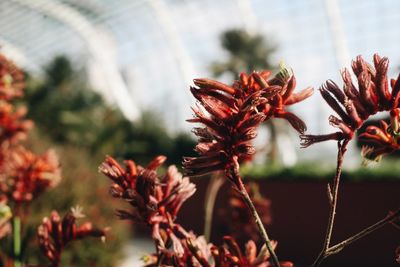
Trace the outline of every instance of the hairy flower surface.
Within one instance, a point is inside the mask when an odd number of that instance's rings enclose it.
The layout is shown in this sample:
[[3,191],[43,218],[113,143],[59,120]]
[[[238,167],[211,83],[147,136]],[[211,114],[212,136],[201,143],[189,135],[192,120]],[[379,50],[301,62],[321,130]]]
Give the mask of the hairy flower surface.
[[357,131],[370,116],[382,111],[390,111],[399,107],[400,89],[400,75],[396,80],[392,79],[390,83],[391,89],[389,91],[389,84],[387,76],[389,61],[386,57],[381,58],[379,55],[375,54],[373,58],[374,66],[370,65],[359,55],[352,63],[352,69],[357,79],[358,87],[353,83],[350,72],[346,69],[342,72],[342,77],[344,84],[341,90],[333,81],[329,80],[319,89],[322,96],[339,117],[332,115],[329,118],[329,123],[333,126],[340,130],[334,133],[322,135],[301,135],[302,146],[306,147],[315,143],[330,140],[351,140],[354,136],[355,131]]
[[83,217],[81,209],[77,209],[71,209],[62,219],[56,211],[52,211],[50,218],[45,217],[42,222],[42,223],[38,228],[37,233],[41,249],[44,254],[50,261],[52,267],[61,266],[60,264],[62,251],[67,244],[73,241],[89,237],[100,237],[104,241],[107,229],[95,229],[90,221],[77,226],[76,220]]
[[58,159],[54,151],[50,150],[40,156],[36,155],[30,151],[22,147],[18,147],[8,151],[9,153],[6,159],[7,163],[5,167],[5,171],[1,176],[4,182],[2,184],[0,188],[3,193],[11,200],[17,203],[30,202],[34,198],[47,189],[55,186],[61,181],[61,172]]
[[259,73],[255,72],[250,75],[241,74],[240,79],[231,86],[209,79],[195,79],[194,82],[197,87],[191,87],[191,92],[198,101],[198,105],[192,108],[194,112],[194,118],[187,121],[201,124],[205,127],[194,128],[193,132],[198,136],[199,142],[195,149],[201,155],[197,157],[185,157],[183,164],[186,172],[193,177],[219,170],[226,170],[235,162],[234,158],[240,161],[247,159],[256,152],[250,141],[256,137],[258,126],[264,121],[272,117],[285,118],[300,133],[304,132],[306,128],[304,123],[292,113],[286,110],[286,106],[299,102],[312,94],[312,89],[306,89],[297,94],[293,93],[295,86],[295,78],[287,72],[282,72],[274,78],[267,80],[270,74],[267,70]]

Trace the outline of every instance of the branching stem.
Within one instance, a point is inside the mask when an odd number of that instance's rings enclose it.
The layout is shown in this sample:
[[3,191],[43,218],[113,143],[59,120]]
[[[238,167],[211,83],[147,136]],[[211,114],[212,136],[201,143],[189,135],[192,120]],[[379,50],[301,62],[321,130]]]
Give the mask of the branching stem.
[[336,171],[334,179],[334,183],[332,193],[332,198],[330,201],[330,210],[328,223],[324,243],[323,248],[319,255],[312,265],[312,267],[316,267],[320,265],[320,264],[326,256],[326,253],[329,248],[333,230],[335,220],[338,197],[338,194],[343,161],[344,155],[347,149],[347,145],[349,140],[345,139],[342,144],[339,140],[338,144],[338,148],[337,161]]

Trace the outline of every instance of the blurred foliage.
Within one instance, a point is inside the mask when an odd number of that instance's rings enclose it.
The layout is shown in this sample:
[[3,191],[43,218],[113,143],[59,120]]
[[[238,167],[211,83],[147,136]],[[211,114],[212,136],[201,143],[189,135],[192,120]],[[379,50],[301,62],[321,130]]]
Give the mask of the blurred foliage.
[[[306,162],[290,167],[257,165],[255,166],[248,165],[243,167],[241,171],[244,177],[259,179],[265,179],[285,181],[316,181],[320,180],[327,181],[331,180],[335,174],[335,170],[334,166],[328,164],[318,163],[314,162]],[[355,182],[360,181],[400,181],[398,174],[400,171],[400,163],[399,159],[387,158],[378,163],[372,163],[366,166],[361,165],[357,168],[353,169],[344,168],[342,174],[342,180]]]
[[264,69],[273,70],[277,68],[272,62],[271,58],[276,49],[276,47],[269,42],[260,34],[253,34],[241,29],[232,29],[223,33],[221,37],[221,45],[228,54],[228,58],[226,61],[218,62],[214,62],[211,67],[213,72],[216,77],[220,76],[226,73],[230,74],[235,80],[241,72],[245,72],[250,73],[255,70],[260,70]]
[[[86,217],[77,222],[92,221],[94,225],[100,228],[111,227],[106,243],[102,243],[100,239],[90,238],[69,244],[64,251],[62,261],[62,266],[116,266],[123,258],[123,245],[130,235],[131,225],[117,219],[115,215],[115,208],[119,205],[108,193],[108,181],[96,171],[98,164],[85,149],[69,145],[56,145],[44,135],[40,134],[38,130],[32,130],[25,145],[34,151],[41,153],[49,147],[54,148],[59,156],[62,169],[62,181],[58,186],[44,193],[32,203],[28,210],[24,210],[23,233],[23,261],[30,264],[44,266],[49,262],[40,252],[36,234],[38,226],[44,217],[50,217],[51,211],[56,210],[62,215],[77,205],[81,206]],[[3,250],[12,247],[12,236],[2,240],[2,249],[7,255],[13,252]]]
[[180,165],[182,157],[193,154],[194,141],[187,134],[179,134],[173,137],[168,133],[161,119],[154,112],[144,111],[140,119],[134,123],[125,119],[120,111],[105,104],[101,96],[89,88],[82,73],[75,70],[67,58],[61,56],[54,59],[46,69],[46,77],[41,81],[29,79],[26,99],[29,110],[28,116],[35,121],[41,132],[57,143],[74,145],[89,150],[92,155],[102,157],[107,154],[126,159],[133,159],[139,163],[146,162],[155,155],[160,154],[166,155],[170,163]]

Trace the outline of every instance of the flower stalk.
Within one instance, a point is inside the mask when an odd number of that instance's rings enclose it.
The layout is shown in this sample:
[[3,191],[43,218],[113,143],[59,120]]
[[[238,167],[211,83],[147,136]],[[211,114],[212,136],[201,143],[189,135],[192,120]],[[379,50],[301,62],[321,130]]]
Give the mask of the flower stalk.
[[[347,145],[349,140],[345,139],[342,144],[339,140],[338,144],[337,165],[335,174],[334,181],[333,191],[329,192],[330,210],[327,229],[326,232],[323,248],[321,252],[311,267],[317,267],[327,255],[329,248],[333,230],[335,220],[337,204],[338,200],[338,194],[343,163],[344,155],[347,149]],[[328,188],[330,188],[329,186],[328,184]]]
[[242,179],[239,173],[239,165],[237,162],[234,157],[233,161],[237,164],[233,164],[229,171],[230,181],[236,181],[235,185],[237,190],[238,190],[244,201],[250,210],[253,217],[258,227],[263,240],[271,256],[271,262],[274,267],[281,267],[277,256],[275,252],[271,241],[265,228],[259,215],[242,181]]

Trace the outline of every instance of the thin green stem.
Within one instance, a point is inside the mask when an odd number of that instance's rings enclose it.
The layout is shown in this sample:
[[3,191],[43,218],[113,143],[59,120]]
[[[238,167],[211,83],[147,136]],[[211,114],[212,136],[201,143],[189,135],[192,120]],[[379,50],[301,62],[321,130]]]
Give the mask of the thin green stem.
[[13,241],[14,261],[14,267],[20,267],[22,266],[21,259],[21,221],[19,216],[14,216],[13,221]]

